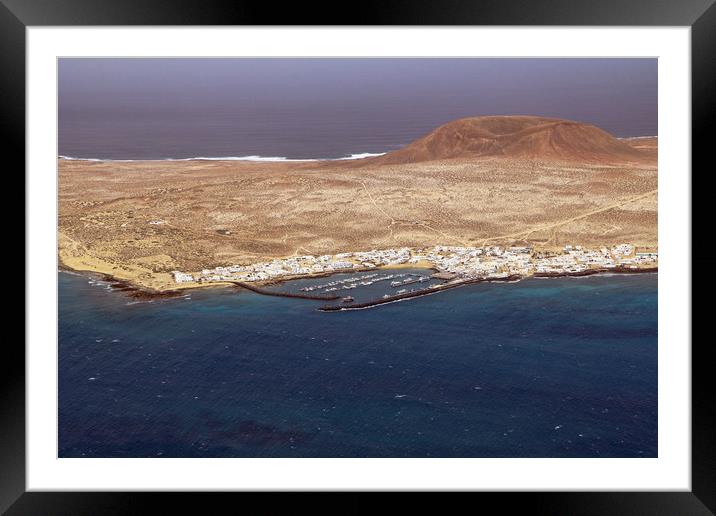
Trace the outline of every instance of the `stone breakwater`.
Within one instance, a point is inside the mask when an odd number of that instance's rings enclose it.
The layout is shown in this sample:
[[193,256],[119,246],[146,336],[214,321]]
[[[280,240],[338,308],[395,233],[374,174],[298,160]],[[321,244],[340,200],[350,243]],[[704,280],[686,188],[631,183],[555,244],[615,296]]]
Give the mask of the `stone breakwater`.
[[272,291],[242,282],[232,282],[236,285],[240,287],[262,295],[281,297],[304,299],[313,300],[331,301],[340,299],[340,296],[335,295],[331,296],[325,296],[305,294]]
[[500,278],[480,278],[460,280],[443,284],[435,287],[396,295],[377,299],[361,303],[355,303],[345,306],[325,306],[318,309],[321,311],[329,312],[338,311],[343,311],[363,309],[399,301],[412,298],[424,296],[463,286],[486,282],[509,282],[521,280],[521,276],[517,275],[512,275]]

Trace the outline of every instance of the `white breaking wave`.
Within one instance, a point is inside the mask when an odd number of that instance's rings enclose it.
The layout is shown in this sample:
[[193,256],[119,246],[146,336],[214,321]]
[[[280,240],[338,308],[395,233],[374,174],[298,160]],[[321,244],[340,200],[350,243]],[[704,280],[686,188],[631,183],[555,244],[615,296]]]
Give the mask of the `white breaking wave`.
[[93,158],[80,158],[65,156],[63,155],[59,155],[58,158],[61,159],[67,160],[86,161],[95,161],[99,162],[104,160]]
[[361,159],[369,157],[373,157],[385,155],[387,153],[361,153],[357,154],[351,154],[350,156],[341,158],[337,158],[337,160],[346,160]]
[[140,162],[145,161],[152,162],[175,161],[242,161],[265,162],[308,162],[331,161],[353,160],[384,155],[386,153],[375,153],[365,152],[338,158],[326,158],[304,159],[281,157],[271,157],[256,155],[242,156],[212,157],[206,157],[202,156],[187,158],[142,159],[111,159],[89,158],[83,158],[61,155],[58,156],[59,159],[74,161],[111,162]]

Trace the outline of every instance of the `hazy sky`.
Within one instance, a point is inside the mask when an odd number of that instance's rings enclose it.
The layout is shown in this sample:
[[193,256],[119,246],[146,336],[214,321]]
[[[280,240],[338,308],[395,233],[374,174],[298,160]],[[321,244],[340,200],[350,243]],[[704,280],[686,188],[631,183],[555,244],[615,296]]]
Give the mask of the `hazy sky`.
[[72,152],[101,149],[121,141],[125,152],[131,152],[133,134],[139,144],[166,145],[168,141],[189,137],[186,129],[177,132],[177,126],[191,124],[198,141],[228,133],[246,149],[251,148],[249,135],[260,133],[288,143],[300,130],[302,139],[344,137],[360,142],[372,135],[394,136],[391,145],[416,138],[440,124],[459,117],[494,114],[525,114],[551,116],[592,123],[618,136],[657,135],[657,59],[214,59],[60,59],[59,70],[60,152],[65,146]]

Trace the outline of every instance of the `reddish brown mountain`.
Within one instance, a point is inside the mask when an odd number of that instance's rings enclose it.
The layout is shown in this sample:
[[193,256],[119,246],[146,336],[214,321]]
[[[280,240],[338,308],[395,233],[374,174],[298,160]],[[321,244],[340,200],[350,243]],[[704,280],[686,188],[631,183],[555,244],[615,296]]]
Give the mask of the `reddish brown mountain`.
[[649,161],[653,159],[651,153],[635,147],[592,125],[573,121],[530,116],[486,116],[460,119],[445,124],[403,148],[379,157],[359,161],[374,164],[396,164],[460,158],[501,157],[520,159],[534,159],[579,162],[634,162]]

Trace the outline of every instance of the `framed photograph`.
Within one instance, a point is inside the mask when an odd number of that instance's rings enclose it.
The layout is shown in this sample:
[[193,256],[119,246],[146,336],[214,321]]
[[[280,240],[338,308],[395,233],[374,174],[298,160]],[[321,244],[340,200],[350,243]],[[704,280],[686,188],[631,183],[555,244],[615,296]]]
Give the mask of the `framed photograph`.
[[180,7],[151,2],[141,8],[102,3],[3,1],[3,113],[17,150],[25,143],[26,226],[26,340],[8,363],[4,403],[10,430],[3,451],[2,509],[10,514],[83,513],[141,510],[150,491],[415,491],[530,492],[500,504],[547,514],[710,514],[714,507],[714,444],[706,341],[692,339],[692,247],[693,199],[691,169],[706,160],[705,129],[713,120],[715,8],[707,1],[651,6],[646,2],[614,2],[597,10],[587,2],[544,5],[450,3],[444,10],[425,4],[367,10],[350,27],[308,11],[262,12],[244,4]]

